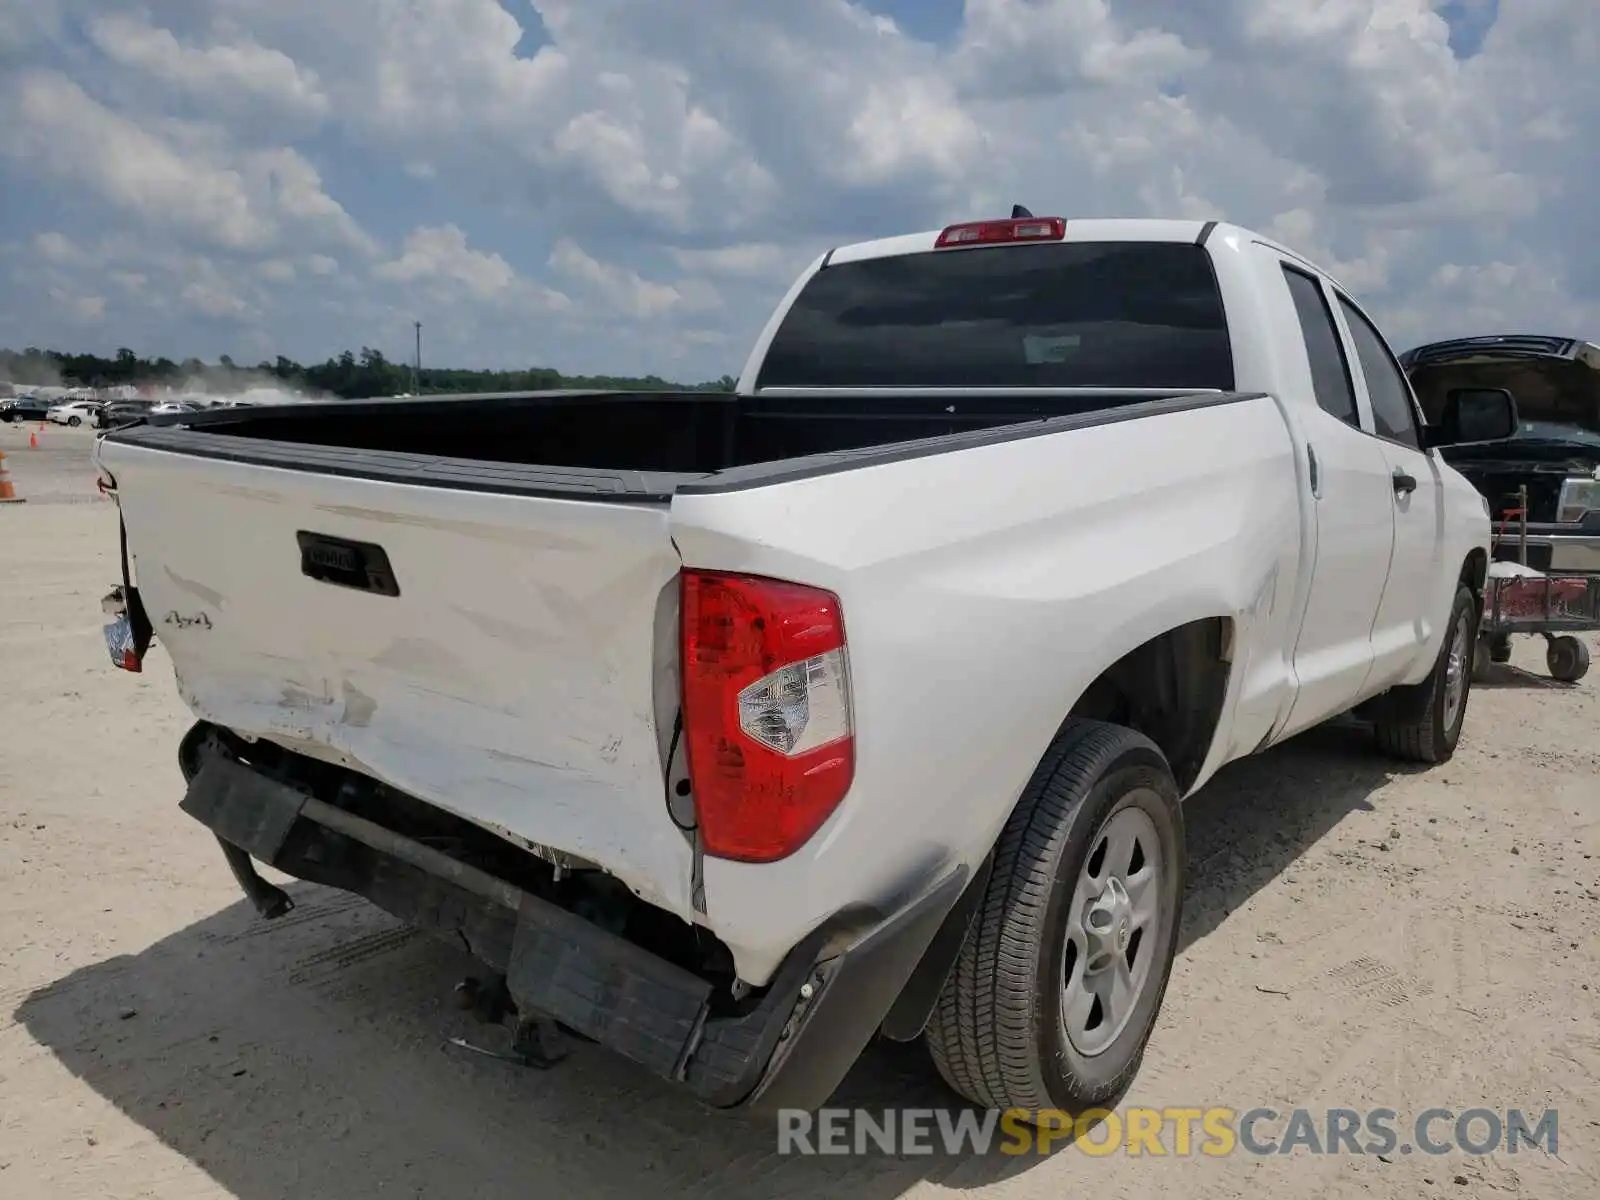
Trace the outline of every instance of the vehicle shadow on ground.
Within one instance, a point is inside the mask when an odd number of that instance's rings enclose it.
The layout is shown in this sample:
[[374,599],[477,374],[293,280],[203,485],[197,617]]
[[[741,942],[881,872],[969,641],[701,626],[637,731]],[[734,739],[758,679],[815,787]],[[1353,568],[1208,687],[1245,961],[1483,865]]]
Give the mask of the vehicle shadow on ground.
[[[1021,1173],[1043,1161],[1039,1155],[986,1155],[779,1156],[775,1126],[714,1113],[600,1050],[585,1045],[555,1071],[536,1072],[445,1046],[451,1035],[503,1049],[504,1033],[474,1024],[449,1003],[450,987],[473,969],[463,953],[412,933],[352,896],[297,884],[295,913],[263,924],[240,902],[137,953],[83,968],[24,999],[15,1018],[73,1074],[240,1200],[290,1200],[317,1193],[352,1200],[394,1195],[619,1197],[848,1195],[869,1200],[898,1196],[922,1180],[965,1189]],[[1201,953],[1197,943],[1351,812],[1372,807],[1369,797],[1397,768],[1374,754],[1369,733],[1354,726],[1330,726],[1228,769],[1189,804],[1192,871],[1180,952]],[[870,1048],[831,1102],[840,1106],[957,1108],[920,1047],[884,1043]]]
[[1579,687],[1577,683],[1565,682],[1509,664],[1490,664],[1474,682],[1474,687],[1498,689],[1553,690],[1569,690]]

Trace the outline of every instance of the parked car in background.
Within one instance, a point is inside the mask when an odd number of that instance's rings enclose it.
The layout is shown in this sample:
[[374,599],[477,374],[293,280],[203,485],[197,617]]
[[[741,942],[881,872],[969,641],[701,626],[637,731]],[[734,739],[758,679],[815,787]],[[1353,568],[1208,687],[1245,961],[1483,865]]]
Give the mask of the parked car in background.
[[1515,399],[1518,421],[1510,438],[1484,440],[1464,422],[1461,443],[1440,448],[1441,454],[1485,496],[1496,520],[1496,558],[1509,561],[1520,557],[1520,522],[1502,519],[1520,506],[1521,489],[1527,488],[1527,564],[1540,571],[1600,573],[1600,345],[1579,339],[1540,335],[1491,335],[1431,343],[1408,351],[1401,358],[1425,415],[1433,422],[1441,418],[1447,394],[1462,389],[1506,389]]
[[6,401],[0,401],[0,420],[11,423],[46,419],[52,405],[46,400],[31,395],[16,397]]
[[51,422],[76,427],[86,424],[95,424],[99,412],[103,405],[100,401],[76,400],[52,406],[47,410],[47,419]]
[[103,406],[97,415],[96,428],[107,429],[139,419],[150,412],[156,402],[148,399],[125,399],[110,401]]

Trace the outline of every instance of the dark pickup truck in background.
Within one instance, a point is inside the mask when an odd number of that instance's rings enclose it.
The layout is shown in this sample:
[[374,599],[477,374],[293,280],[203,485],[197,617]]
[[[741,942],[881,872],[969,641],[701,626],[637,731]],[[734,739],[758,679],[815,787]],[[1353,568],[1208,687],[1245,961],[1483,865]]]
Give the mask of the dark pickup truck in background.
[[1527,565],[1541,571],[1600,573],[1600,345],[1573,338],[1537,335],[1492,335],[1436,342],[1417,347],[1400,356],[1427,420],[1438,421],[1448,393],[1459,388],[1505,389],[1515,397],[1519,420],[1512,438],[1444,446],[1439,452],[1486,497],[1496,526],[1495,558],[1513,560],[1520,558],[1520,522],[1504,519],[1521,505],[1521,488],[1527,487]]

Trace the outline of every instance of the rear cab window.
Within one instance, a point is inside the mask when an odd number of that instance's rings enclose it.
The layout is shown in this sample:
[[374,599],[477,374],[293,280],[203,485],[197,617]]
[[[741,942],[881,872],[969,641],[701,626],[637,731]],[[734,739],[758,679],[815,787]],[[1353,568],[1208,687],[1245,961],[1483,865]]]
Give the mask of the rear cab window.
[[949,387],[1136,388],[1233,391],[1235,374],[1223,301],[1208,252],[1193,243],[1139,242],[1052,243],[933,251],[830,265],[810,279],[786,314],[760,366],[756,388]]

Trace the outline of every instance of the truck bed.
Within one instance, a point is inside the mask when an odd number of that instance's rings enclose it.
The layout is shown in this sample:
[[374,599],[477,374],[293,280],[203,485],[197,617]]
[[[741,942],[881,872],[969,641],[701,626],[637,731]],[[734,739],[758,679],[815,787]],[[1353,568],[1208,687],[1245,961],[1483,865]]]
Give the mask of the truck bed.
[[728,490],[1048,431],[1143,416],[1241,399],[1238,393],[1126,390],[954,389],[907,392],[829,390],[779,396],[681,392],[533,392],[253,407],[154,417],[114,432],[106,440],[177,453],[282,468],[464,490],[632,501],[665,500],[679,491]]

